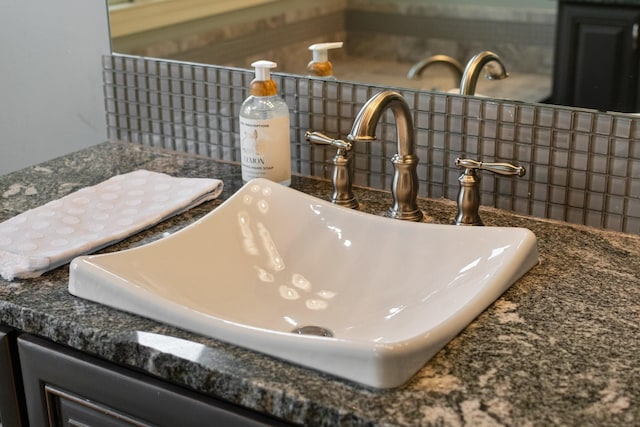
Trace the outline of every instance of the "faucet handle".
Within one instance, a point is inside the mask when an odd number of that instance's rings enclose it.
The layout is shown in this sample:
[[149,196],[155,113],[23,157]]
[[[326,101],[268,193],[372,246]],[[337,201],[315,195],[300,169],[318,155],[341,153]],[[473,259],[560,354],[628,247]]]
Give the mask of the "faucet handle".
[[517,166],[507,163],[494,163],[484,162],[468,159],[457,158],[455,161],[456,166],[467,169],[472,169],[487,170],[498,174],[507,176],[512,175],[524,176],[526,173],[526,169],[521,166]]
[[337,152],[332,161],[334,167],[332,179],[334,190],[330,200],[333,203],[354,209],[360,205],[354,195],[352,188],[351,165],[351,160],[349,153],[352,148],[352,142],[331,138],[319,132],[315,132],[307,130],[305,133],[305,139],[312,143],[330,146],[337,148]]
[[305,139],[308,141],[316,144],[333,146],[340,150],[349,151],[352,149],[352,144],[351,142],[338,139],[333,139],[324,134],[319,132],[311,131],[307,130],[305,133]]
[[494,163],[484,162],[468,159],[456,158],[455,165],[465,170],[459,178],[460,187],[457,199],[458,205],[458,213],[454,220],[454,224],[459,225],[472,225],[481,226],[483,223],[479,215],[480,197],[480,188],[479,190],[480,177],[476,171],[479,170],[487,170],[501,175],[510,176],[524,176],[526,172],[525,168],[521,166],[515,166],[508,163]]

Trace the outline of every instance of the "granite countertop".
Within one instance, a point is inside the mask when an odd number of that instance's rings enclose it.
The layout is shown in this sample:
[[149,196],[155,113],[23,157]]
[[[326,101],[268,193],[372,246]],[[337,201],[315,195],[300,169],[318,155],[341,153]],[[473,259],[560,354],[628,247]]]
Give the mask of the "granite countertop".
[[[408,384],[393,390],[374,390],[244,349],[73,297],[67,292],[68,266],[63,266],[37,279],[0,282],[0,322],[120,364],[130,366],[219,398],[300,424],[325,425],[585,425],[625,425],[640,424],[640,237],[514,215],[500,210],[482,209],[485,224],[528,227],[537,235],[541,262],[516,283],[419,371]],[[179,229],[215,208],[241,186],[239,166],[132,144],[110,142],[0,177],[1,220],[117,174],[141,168],[182,176],[221,178],[226,183],[222,196],[102,251],[108,252],[152,241]],[[433,221],[447,223],[456,211],[452,201],[420,199],[420,205]],[[384,211],[390,200],[388,193],[356,188],[356,194],[372,212]],[[294,177],[292,187],[325,198],[331,193],[331,184],[325,181]]]

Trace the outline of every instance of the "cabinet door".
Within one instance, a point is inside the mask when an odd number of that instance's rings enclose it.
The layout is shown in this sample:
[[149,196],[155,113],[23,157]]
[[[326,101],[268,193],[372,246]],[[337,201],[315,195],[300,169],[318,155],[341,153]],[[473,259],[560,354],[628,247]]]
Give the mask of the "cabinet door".
[[280,421],[188,390],[126,368],[103,361],[32,336],[20,335],[18,344],[29,422],[34,426],[179,426],[183,427],[208,425],[233,426],[271,426],[284,425]]
[[640,22],[640,7],[585,6],[561,2],[559,8],[557,31],[554,78],[554,102],[560,104],[609,111],[633,112],[640,111],[638,107],[638,26]]
[[23,401],[20,375],[17,358],[16,343],[17,332],[0,325],[0,426],[27,426],[25,411]]

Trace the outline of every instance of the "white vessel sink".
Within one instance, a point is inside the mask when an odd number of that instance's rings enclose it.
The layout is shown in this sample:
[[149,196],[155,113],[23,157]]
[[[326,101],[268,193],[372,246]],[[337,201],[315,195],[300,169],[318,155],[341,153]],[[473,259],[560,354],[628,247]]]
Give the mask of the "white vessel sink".
[[208,215],[170,236],[144,246],[110,254],[78,257],[71,263],[69,289],[71,294],[368,385],[382,389],[402,385],[448,342],[538,261],[535,235],[530,230],[518,228],[469,227],[403,222],[347,209],[266,180],[256,178]]

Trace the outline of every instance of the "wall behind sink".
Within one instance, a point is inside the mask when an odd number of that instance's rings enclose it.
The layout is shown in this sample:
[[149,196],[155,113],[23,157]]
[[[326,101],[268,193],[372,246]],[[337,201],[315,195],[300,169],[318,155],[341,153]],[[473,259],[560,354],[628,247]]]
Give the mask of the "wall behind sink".
[[105,1],[57,0],[52,2],[16,1],[2,2],[0,17],[0,124],[2,143],[0,147],[0,175],[105,141],[107,137],[104,122],[104,103],[101,85],[102,75],[101,55],[111,53]]
[[[419,158],[420,197],[456,199],[459,171],[454,165],[455,157],[463,156],[484,161],[512,162],[527,167],[527,175],[521,178],[497,177],[490,173],[482,173],[482,204],[529,215],[633,233],[640,233],[640,117],[577,109],[403,89],[403,93],[413,110]],[[111,138],[205,156],[226,161],[239,162],[238,113],[253,74],[246,70],[153,59],[114,54],[103,58],[108,129]],[[292,114],[291,126],[293,167],[294,173],[330,179],[332,167],[328,162],[335,152],[305,143],[303,135],[307,129],[322,131],[332,136],[343,137],[348,134],[355,116],[366,100],[385,88],[372,85],[327,81],[275,73],[275,78]],[[388,190],[394,168],[388,159],[395,151],[395,126],[392,121],[382,121],[377,142],[355,144],[355,184]]]

